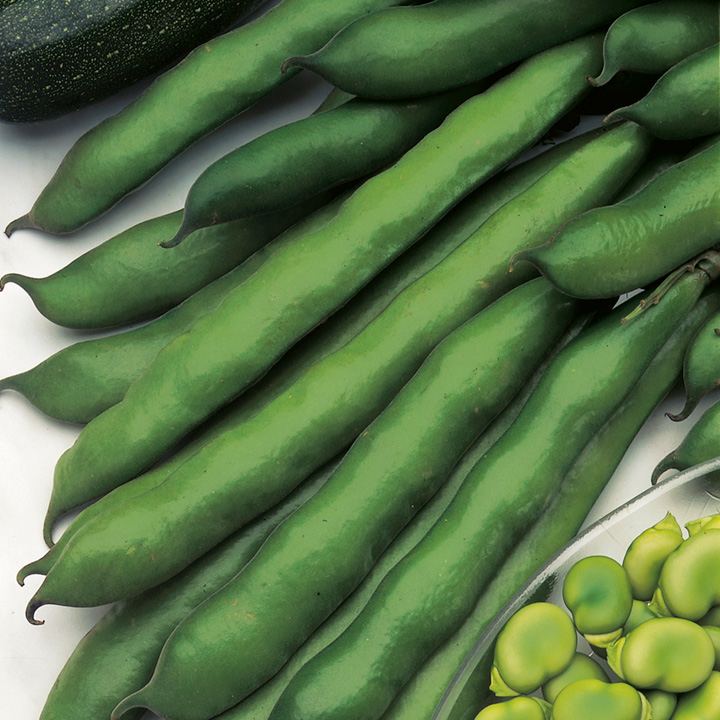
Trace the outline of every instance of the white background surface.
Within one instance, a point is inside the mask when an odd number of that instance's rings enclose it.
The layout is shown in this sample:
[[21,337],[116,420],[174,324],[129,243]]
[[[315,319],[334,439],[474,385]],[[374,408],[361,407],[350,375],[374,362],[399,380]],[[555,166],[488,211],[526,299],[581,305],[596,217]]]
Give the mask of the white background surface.
[[[0,394],[0,680],[2,716],[16,720],[36,720],[53,681],[77,642],[105,609],[75,609],[44,606],[37,615],[46,623],[39,627],[28,625],[23,609],[42,579],[36,576],[29,577],[23,589],[14,580],[17,569],[46,552],[40,532],[50,493],[54,465],[62,452],[72,444],[80,429],[46,418],[19,395],[9,391]],[[33,231],[17,231],[10,239],[0,234],[0,274],[14,272],[44,277],[102,241],[137,222],[181,207],[190,182],[213,160],[268,129],[309,114],[325,96],[329,86],[303,73],[243,116],[191,149],[142,189],[98,221],[71,236],[56,237]],[[25,126],[0,125],[0,228],[27,211],[73,141],[102,118],[117,111],[137,93],[142,85],[95,106],[57,121]],[[57,327],[38,314],[25,292],[10,284],[0,295],[0,378],[30,368],[58,350],[90,335]],[[678,411],[683,402],[678,390],[651,418],[593,512],[593,520],[647,487],[654,464],[675,447],[701,411],[680,425],[663,418],[664,410]]]

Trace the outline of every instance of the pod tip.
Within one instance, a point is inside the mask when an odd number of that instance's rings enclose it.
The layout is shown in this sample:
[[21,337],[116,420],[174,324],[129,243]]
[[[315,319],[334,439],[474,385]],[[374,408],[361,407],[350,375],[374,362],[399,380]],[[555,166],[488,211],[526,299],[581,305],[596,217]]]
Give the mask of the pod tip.
[[35,611],[45,604],[36,594],[29,602],[26,608],[25,615],[27,620],[30,624],[38,626],[44,624],[45,620],[39,620],[35,618]]
[[613,78],[617,71],[608,68],[607,64],[602,70],[600,74],[595,77],[587,77],[588,82],[595,88],[601,87],[605,85]]
[[674,452],[672,452],[664,457],[656,466],[652,472],[651,479],[651,485],[655,486],[658,482],[662,474],[668,470],[677,468],[674,464],[675,456]]
[[30,218],[30,214],[28,213],[14,220],[8,224],[5,230],[5,233],[7,237],[11,236],[13,232],[19,229],[32,229],[35,227]]
[[692,401],[688,398],[684,406],[680,412],[676,414],[670,413],[668,412],[664,414],[672,421],[675,422],[680,422],[686,419],[691,415],[697,404],[697,401]]

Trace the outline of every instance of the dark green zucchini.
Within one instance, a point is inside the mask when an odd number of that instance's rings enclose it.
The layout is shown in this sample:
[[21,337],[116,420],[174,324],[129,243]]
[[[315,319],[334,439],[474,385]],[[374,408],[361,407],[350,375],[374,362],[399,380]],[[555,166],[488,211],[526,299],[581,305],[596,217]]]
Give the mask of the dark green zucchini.
[[52,119],[106,97],[155,72],[243,18],[265,1],[263,0],[16,0],[0,2],[0,120],[8,122],[28,122]]

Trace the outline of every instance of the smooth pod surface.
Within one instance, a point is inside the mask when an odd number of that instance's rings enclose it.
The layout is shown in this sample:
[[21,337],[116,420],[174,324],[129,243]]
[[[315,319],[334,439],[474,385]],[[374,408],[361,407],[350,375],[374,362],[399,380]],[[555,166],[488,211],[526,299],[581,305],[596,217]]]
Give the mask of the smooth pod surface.
[[720,128],[720,75],[718,68],[720,61],[720,44],[716,43],[691,55],[664,73],[644,98],[629,106],[615,110],[604,119],[605,124],[622,119],[631,120],[642,125],[657,137],[668,140],[681,140],[697,138],[718,132]]
[[616,204],[594,209],[580,215],[559,228],[557,232],[546,244],[518,253],[513,263],[530,262],[560,290],[577,297],[590,298],[611,297],[659,282],[669,272],[714,246],[720,239],[720,143],[716,143],[709,148],[669,168],[638,192]]
[[[618,403],[617,394],[592,393],[593,402],[577,403],[568,396],[568,382],[584,395],[600,382],[593,373],[601,370],[604,377],[635,384],[626,371],[639,372],[650,360],[638,365],[638,356],[628,357],[631,345],[637,351],[655,353],[645,340],[631,343],[625,332],[630,328],[640,332],[637,321],[652,316],[648,313],[618,326],[618,341],[624,351],[607,337],[597,339],[620,319],[614,312],[594,325],[561,352],[512,426],[473,469],[443,517],[416,547],[385,579],[361,614],[337,640],[302,669],[282,695],[271,717],[275,719],[326,717],[376,718],[382,715],[397,692],[440,643],[459,627],[485,587],[487,574],[495,572],[505,554],[545,504],[545,491],[552,495],[556,488],[551,478],[562,477],[590,438],[581,434],[579,426],[598,421],[589,434],[593,435],[612,413]],[[592,356],[593,380],[571,368],[587,351]],[[567,402],[583,408],[581,424],[573,413],[565,412]],[[562,388],[563,401],[548,401],[553,388]],[[679,319],[667,304],[662,315],[670,314],[674,330]],[[520,480],[519,467],[526,467],[533,477]],[[557,419],[562,418],[563,430],[550,420],[550,408]],[[697,273],[689,284],[706,283]],[[616,364],[621,356],[626,357],[622,373]],[[420,621],[429,615],[435,619],[431,625]],[[529,456],[531,446],[537,450],[537,459]],[[562,443],[552,443],[549,437],[562,437]],[[555,469],[545,475],[545,462]],[[654,321],[660,322],[661,315],[653,314]],[[599,401],[604,396],[609,405]]]
[[624,12],[641,4],[638,0],[615,0],[598,3],[591,0],[576,0],[572,3],[555,0],[533,0],[519,4],[513,0],[437,0],[416,6],[388,8],[349,24],[334,36],[326,45],[310,55],[289,58],[284,64],[284,68],[301,67],[317,73],[333,85],[358,96],[385,99],[419,97],[480,80],[517,61],[601,27]]
[[615,20],[606,33],[603,50],[604,64],[602,73],[589,81],[596,87],[604,85],[620,71],[628,71],[660,75],[690,55],[715,43],[718,38],[720,10],[716,0],[661,0],[629,11]]
[[[184,488],[176,494],[165,482],[154,497],[163,519],[148,524],[146,507],[126,508],[124,514],[129,523],[123,534],[152,531],[154,538],[144,538],[143,545],[167,548],[154,554],[154,567],[148,568],[140,555],[134,555],[138,565],[123,581],[122,593],[134,594],[161,572],[173,574],[197,556],[199,537],[187,544],[176,542],[186,534],[178,528],[191,526],[203,533],[201,547],[209,548],[239,524],[276,501],[330,453],[337,453],[382,410],[441,339],[495,299],[529,277],[523,273],[507,274],[507,259],[518,245],[551,232],[560,220],[615,192],[645,155],[644,136],[624,131],[607,133],[582,146],[517,197],[503,205],[449,255],[404,290],[372,322],[342,347],[312,366],[248,422],[205,447],[175,472],[172,485]],[[87,578],[98,576],[92,566],[97,560],[105,575],[116,563],[101,554],[117,552],[114,542],[104,546],[89,530],[80,548],[63,556],[72,563],[68,579],[81,572],[75,562],[87,565]],[[232,493],[236,504],[224,523],[193,522],[192,517],[201,517],[205,505],[219,495],[221,488]],[[212,475],[205,472],[210,466],[216,469]],[[123,553],[124,562],[134,559]],[[177,522],[178,533],[170,529]],[[138,525],[132,519],[136,510]]]
[[345,25],[367,13],[386,7],[387,0],[284,0],[253,21],[197,47],[180,63],[160,76],[135,100],[117,114],[106,119],[80,137],[70,149],[27,215],[10,224],[6,232],[21,228],[36,228],[55,233],[67,233],[81,227],[111,208],[124,197],[140,187],[190,145],[253,105],[295,73],[281,73],[280,65],[288,55],[315,51]]
[[[463,104],[389,169],[366,181],[345,201],[332,221],[270,257],[253,276],[226,296],[219,306],[196,321],[190,330],[166,345],[129,389],[121,401],[87,424],[73,446],[58,460],[45,534],[60,515],[142,472],[208,416],[252,384],[298,340],[338,308],[413,243],[459,201],[539,138],[585,91],[581,69],[598,64],[599,38],[591,35],[534,57],[486,91]],[[517,107],[520,90],[526,110]]]

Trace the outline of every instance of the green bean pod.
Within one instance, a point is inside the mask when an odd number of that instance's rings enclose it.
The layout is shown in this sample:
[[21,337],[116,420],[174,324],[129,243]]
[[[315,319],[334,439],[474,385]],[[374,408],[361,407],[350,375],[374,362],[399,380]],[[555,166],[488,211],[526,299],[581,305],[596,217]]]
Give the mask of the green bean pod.
[[[460,486],[472,466],[501,436],[513,421],[525,403],[553,357],[585,327],[592,317],[592,313],[575,321],[556,348],[544,359],[524,387],[486,431],[477,439],[456,466],[443,486],[394,540],[352,595],[317,629],[274,677],[237,705],[218,716],[219,720],[266,720],[281,693],[295,674],[303,664],[332,642],[355,618],[384,577],[417,543],[440,517]],[[427,708],[429,713],[436,702]]]
[[656,484],[662,474],[671,469],[682,470],[699,463],[717,456],[720,451],[720,402],[716,402],[707,409],[690,429],[677,448],[666,455],[656,466],[653,470],[651,478],[652,484]]
[[720,720],[720,704],[717,699],[720,695],[720,672],[715,670],[701,686],[690,692],[679,697],[676,709],[670,720]]
[[[720,291],[710,288],[664,346],[609,420],[578,455],[550,504],[513,549],[461,627],[439,647],[405,685],[384,714],[381,720],[415,720],[419,717],[431,716],[456,673],[487,626],[531,576],[576,534],[599,494],[614,472],[630,444],[651,412],[674,386],[681,372],[683,354],[690,339],[699,326],[715,309],[720,301]],[[487,652],[473,671],[453,705],[451,720],[473,717],[479,705],[489,697],[488,679],[492,662],[492,652]],[[244,716],[227,720],[247,720]]]
[[720,74],[718,68],[720,61],[720,44],[716,44],[694,53],[674,66],[661,76],[645,97],[632,105],[614,110],[603,121],[606,125],[621,119],[631,120],[642,125],[658,138],[670,140],[694,139],[720,131]]
[[196,230],[244,217],[275,212],[303,201],[322,191],[376,172],[389,165],[436,127],[451,110],[484,88],[477,85],[410,102],[382,102],[353,99],[335,108],[274,129],[216,160],[201,173],[191,186],[185,201],[182,224],[173,238],[164,243],[165,248],[175,246]]
[[158,245],[174,236],[181,224],[182,210],[143,221],[106,240],[47,277],[37,278],[11,272],[0,278],[0,289],[12,282],[26,291],[41,314],[56,324],[73,329],[98,329],[122,326],[156,317],[176,306],[205,286],[227,273],[292,225],[331,199],[335,193],[326,193],[297,206],[263,216],[242,219],[202,230],[175,252],[169,253]]
[[615,20],[606,33],[603,50],[604,64],[601,75],[588,79],[594,87],[603,86],[620,71],[628,71],[660,75],[690,55],[715,43],[718,39],[720,11],[716,0],[661,0],[629,11]]
[[537,0],[520,4],[511,0],[492,0],[480,3],[469,0],[436,0],[416,6],[384,9],[349,24],[334,36],[326,45],[309,55],[289,57],[282,66],[286,69],[300,67],[310,70],[344,91],[363,97],[388,99],[409,98],[432,94],[480,80],[515,62],[603,26],[624,12],[641,4],[639,0],[614,0],[602,3],[584,0],[568,3],[561,0]]
[[135,100],[117,114],[106,119],[80,137],[70,149],[28,214],[9,224],[7,234],[21,228],[35,228],[54,233],[66,233],[77,229],[106,212],[124,197],[139,188],[186,148],[260,100],[295,73],[281,73],[281,63],[290,54],[315,51],[350,21],[388,5],[392,0],[284,0],[255,20],[199,46],[177,65],[161,75]]
[[720,312],[707,322],[699,331],[688,348],[684,364],[683,375],[685,394],[685,404],[678,414],[667,414],[672,421],[681,421],[689,417],[703,397],[708,393],[720,386]]
[[[203,420],[259,378],[293,344],[346,301],[441,218],[454,204],[529,146],[584,93],[582,69],[597,64],[598,36],[589,36],[534,57],[480,95],[464,103],[393,166],[361,185],[324,227],[270,257],[259,270],[226,297],[219,306],[196,321],[191,329],[164,347],[118,403],[87,424],[74,444],[58,461],[45,529],[47,537],[57,516],[141,473]],[[517,104],[520,95],[525,111]]]
[[[176,625],[192,610],[219,589],[243,568],[278,524],[288,517],[317,492],[332,474],[339,458],[311,476],[281,503],[236,533],[173,579],[151,591],[114,605],[79,643],[62,669],[45,702],[39,720],[55,720],[72,717],[76,720],[95,720],[109,717],[118,701],[144,684],[150,677],[163,644]],[[126,715],[126,720],[134,720],[142,714],[134,710]]]
[[[233,706],[273,676],[290,656],[360,582],[397,533],[438,489],[474,438],[509,401],[550,346],[555,343],[579,307],[538,277],[504,296],[443,340],[392,402],[359,436],[325,487],[278,529],[242,573],[177,627],[165,645],[150,683],[119,704],[115,717],[129,707],[144,706],[171,720],[209,718]],[[214,629],[222,627],[229,653],[218,645]],[[282,576],[282,589],[272,580]]]
[[[273,720],[349,718],[367,720],[380,717],[400,689],[439,645],[458,629],[509,552],[547,506],[578,454],[608,419],[694,304],[710,279],[701,270],[685,277],[657,307],[627,323],[621,323],[621,307],[596,323],[559,354],[512,426],[476,465],[441,519],[403,561],[388,575],[356,620],[333,644],[302,668],[282,695],[271,716]],[[422,621],[432,616],[432,624]]]
[[[65,348],[31,369],[0,381],[0,389],[10,389],[20,392],[43,412],[59,420],[75,423],[86,423],[122,398],[130,384],[156,355],[157,351],[216,303],[234,283],[229,275],[199,291],[181,306],[144,326],[111,336],[87,340]],[[602,131],[594,130],[564,142],[512,168],[477,190],[456,207],[414,245],[384,270],[344,306],[290,350],[261,381],[248,391],[253,398],[264,391],[259,389],[273,383],[276,389],[282,375],[297,374],[299,365],[305,368],[352,337],[385,307],[398,293],[444,258],[506,201],[518,194],[565,157]],[[258,266],[265,253],[260,252],[231,274],[239,281]],[[296,225],[283,239],[310,228],[309,222],[323,222],[321,214]],[[246,392],[240,404],[252,405]]]
[[[133,594],[143,589],[137,582],[162,573],[172,575],[235,528],[276,502],[315,467],[343,447],[382,410],[441,339],[501,295],[528,278],[527,274],[507,273],[507,259],[518,245],[551,232],[561,218],[571,216],[581,207],[617,191],[647,150],[633,125],[618,133],[606,134],[581,147],[515,199],[505,204],[457,249],[401,293],[375,320],[342,347],[308,369],[295,383],[244,424],[205,446],[174,472],[172,483],[164,483],[146,497],[164,519],[148,524],[146,503],[126,504],[116,520],[129,522],[136,511],[145,518],[137,527],[160,532],[153,540],[145,539],[144,545],[171,543],[155,556],[154,568],[145,567],[148,556],[123,557],[139,565],[123,579],[125,593]],[[93,535],[107,523],[89,525],[68,544],[60,558],[63,562],[100,563],[104,576],[114,565],[99,558],[100,541]],[[221,502],[222,513],[210,524],[189,520],[208,502],[232,492],[234,510],[226,515],[229,505]],[[177,545],[170,527],[177,521],[206,531],[200,544]],[[57,567],[55,575],[73,577],[75,569],[66,572]],[[103,551],[116,552],[114,539]],[[88,567],[88,578],[97,574]],[[167,491],[182,486],[181,492]]]
[[720,237],[720,142],[669,168],[639,192],[614,205],[594,209],[580,215],[559,228],[555,235],[544,245],[522,251],[514,257],[513,263],[530,262],[559,289],[576,297],[589,298],[612,297],[656,282],[673,269],[712,247]]

